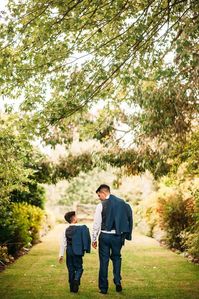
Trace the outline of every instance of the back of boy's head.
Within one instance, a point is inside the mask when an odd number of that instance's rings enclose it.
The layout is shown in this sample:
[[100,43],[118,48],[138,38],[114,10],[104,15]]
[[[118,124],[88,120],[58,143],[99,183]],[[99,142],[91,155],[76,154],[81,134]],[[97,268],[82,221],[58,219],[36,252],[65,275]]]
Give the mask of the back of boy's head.
[[75,211],[69,211],[71,212],[67,212],[64,216],[65,220],[69,223],[73,222],[72,221],[72,219],[75,215]]

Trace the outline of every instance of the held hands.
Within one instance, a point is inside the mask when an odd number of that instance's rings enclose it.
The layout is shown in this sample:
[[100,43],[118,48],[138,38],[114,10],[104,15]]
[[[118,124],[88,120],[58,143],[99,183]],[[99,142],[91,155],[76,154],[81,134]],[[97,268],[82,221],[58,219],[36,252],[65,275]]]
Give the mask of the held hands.
[[93,242],[92,241],[92,246],[95,250],[97,247],[97,241]]
[[65,257],[61,256],[59,258],[59,263],[61,264],[63,262],[64,258]]

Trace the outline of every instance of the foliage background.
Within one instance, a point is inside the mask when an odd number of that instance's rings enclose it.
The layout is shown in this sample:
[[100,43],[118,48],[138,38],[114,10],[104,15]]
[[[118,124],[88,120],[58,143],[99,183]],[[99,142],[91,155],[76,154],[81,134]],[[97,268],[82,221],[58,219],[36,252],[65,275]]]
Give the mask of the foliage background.
[[[31,204],[33,216],[36,210],[41,212],[45,205],[44,189],[41,184],[57,184],[59,180],[67,180],[67,187],[60,203],[72,203],[76,198],[83,202],[94,202],[92,191],[105,175],[107,164],[117,169],[114,180],[106,174],[105,180],[110,182],[117,193],[134,205],[137,226],[144,222],[144,232],[154,236],[154,230],[164,230],[164,240],[169,246],[182,250],[188,250],[196,259],[198,255],[198,190],[193,188],[198,176],[198,150],[199,146],[198,129],[198,17],[199,5],[197,0],[143,1],[89,1],[85,0],[65,1],[31,0],[26,1],[8,0],[7,8],[1,11],[0,28],[0,95],[6,104],[0,115],[0,202],[2,219],[12,220],[8,216],[12,208],[21,220],[16,226],[17,241],[10,230],[10,235],[0,241],[3,245],[16,242],[26,245],[32,237],[25,234],[28,219],[22,217],[27,204]],[[136,182],[132,181],[129,190],[124,182],[127,176],[136,176],[147,172],[152,176],[152,195],[143,196],[143,187],[135,188]],[[59,144],[63,144],[66,152],[56,161],[40,153],[33,145],[38,138],[40,145],[55,147]],[[74,152],[71,146],[75,144],[81,148],[81,142],[92,142],[86,150]],[[18,112],[14,107],[13,102],[18,104]],[[35,227],[40,227],[34,217]],[[1,229],[6,229],[2,220]],[[107,168],[109,173],[113,171]]]

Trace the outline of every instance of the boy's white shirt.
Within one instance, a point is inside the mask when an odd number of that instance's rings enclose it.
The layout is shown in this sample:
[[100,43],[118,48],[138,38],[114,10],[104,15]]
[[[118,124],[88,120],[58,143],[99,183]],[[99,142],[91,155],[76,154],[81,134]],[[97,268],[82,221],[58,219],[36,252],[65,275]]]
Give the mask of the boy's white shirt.
[[81,224],[76,223],[72,223],[68,225],[63,232],[60,238],[60,244],[59,257],[63,257],[67,247],[67,241],[66,237],[65,232],[68,227],[72,225],[74,226],[78,226]]

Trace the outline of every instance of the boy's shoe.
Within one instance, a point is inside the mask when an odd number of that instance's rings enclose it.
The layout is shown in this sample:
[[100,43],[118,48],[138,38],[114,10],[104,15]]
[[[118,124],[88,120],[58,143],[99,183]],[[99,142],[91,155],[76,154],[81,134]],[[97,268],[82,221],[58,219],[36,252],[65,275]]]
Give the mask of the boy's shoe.
[[79,288],[79,284],[78,280],[74,280],[73,283],[73,292],[76,293],[78,292]]
[[99,293],[103,294],[107,294],[107,291],[105,290],[100,290]]
[[123,285],[119,284],[117,285],[116,286],[116,292],[121,292],[122,290],[122,286]]

